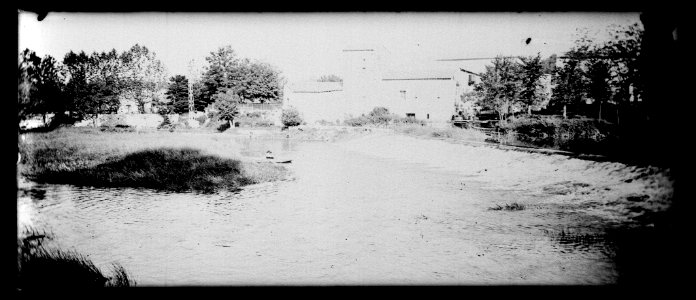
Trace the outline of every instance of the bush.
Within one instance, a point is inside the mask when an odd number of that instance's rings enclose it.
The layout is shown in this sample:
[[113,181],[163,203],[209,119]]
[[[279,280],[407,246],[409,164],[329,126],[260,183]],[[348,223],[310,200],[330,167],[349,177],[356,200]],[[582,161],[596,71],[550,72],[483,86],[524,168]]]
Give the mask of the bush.
[[228,121],[223,121],[225,122],[220,122],[216,129],[219,132],[223,132],[232,127],[231,126]]
[[121,125],[109,126],[101,125],[100,127],[100,131],[105,132],[134,132],[137,130],[136,129],[128,125]]
[[423,120],[418,119],[409,117],[402,117],[394,120],[394,123],[407,124],[411,124],[420,125],[422,126],[427,124],[427,122]]
[[286,109],[283,109],[281,117],[281,120],[284,126],[288,127],[301,125],[303,121],[300,114],[298,110],[292,107],[290,107]]
[[378,125],[387,125],[399,119],[395,114],[390,113],[388,109],[384,107],[376,107],[366,115],[363,115],[358,117],[347,119],[343,122],[347,125],[357,127],[355,126]]
[[524,117],[512,118],[505,122],[501,122],[500,126],[506,136],[506,140],[516,143],[540,147],[548,147],[563,150],[581,152],[606,152],[616,141],[614,137],[615,129],[611,123],[594,119],[583,118],[569,119],[564,119],[556,117],[526,116]]
[[125,116],[114,114],[104,115],[104,119],[101,123],[101,127],[115,127],[120,125],[124,125],[128,126],[125,120]]
[[206,120],[207,120],[207,116],[205,115],[200,115],[194,118],[194,119],[198,121],[200,125],[204,125]]

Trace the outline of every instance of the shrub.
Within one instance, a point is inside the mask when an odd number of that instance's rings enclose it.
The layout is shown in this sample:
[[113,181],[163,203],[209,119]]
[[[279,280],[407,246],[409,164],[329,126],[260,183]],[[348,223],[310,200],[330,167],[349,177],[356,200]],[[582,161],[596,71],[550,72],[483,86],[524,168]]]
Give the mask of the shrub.
[[283,125],[288,127],[301,125],[303,121],[301,116],[298,110],[292,107],[290,107],[286,109],[283,109],[281,117],[281,122],[282,120]]
[[205,115],[198,115],[200,116],[196,116],[194,119],[198,121],[200,125],[206,124],[205,123],[206,119],[207,121],[207,116]]
[[231,126],[229,123],[230,122],[224,121],[226,122],[221,122],[217,123],[219,124],[216,129],[219,132],[223,132],[232,127]]
[[121,125],[109,126],[101,125],[100,127],[100,131],[105,132],[134,132],[137,130],[136,129],[128,125]]
[[605,121],[585,118],[565,119],[554,117],[530,116],[516,118],[512,118],[505,122],[501,122],[500,126],[505,134],[505,139],[511,142],[540,147],[547,147],[569,151],[586,152],[602,152],[606,151],[616,142],[615,137],[615,129],[613,125]]

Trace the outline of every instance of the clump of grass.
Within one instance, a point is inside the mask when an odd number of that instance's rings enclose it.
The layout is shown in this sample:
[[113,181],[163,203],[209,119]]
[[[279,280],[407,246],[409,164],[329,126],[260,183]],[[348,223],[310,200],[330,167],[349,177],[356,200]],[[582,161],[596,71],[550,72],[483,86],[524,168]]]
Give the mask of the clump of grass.
[[[124,156],[92,167],[69,170],[46,170],[41,173],[35,174],[33,179],[38,182],[75,184],[80,185],[114,187],[140,187],[178,192],[187,191],[196,191],[206,193],[210,193],[223,189],[234,191],[242,186],[268,180],[275,179],[283,174],[274,167],[251,167],[251,174],[244,173],[242,162],[237,160],[202,154],[200,150],[188,148],[178,149],[166,148],[137,151]],[[262,175],[263,171],[273,170],[272,174]]]
[[498,211],[502,210],[509,211],[517,211],[526,209],[525,205],[514,202],[513,203],[501,205],[497,205],[494,207],[490,207],[489,210],[494,210]]
[[53,239],[52,235],[31,228],[25,230],[23,237],[18,238],[17,243],[18,261],[18,290],[30,290],[42,288],[98,287],[126,287],[133,286],[137,283],[130,278],[125,269],[117,264],[113,264],[113,276],[107,276],[86,257],[78,252],[46,247],[44,243],[44,239]]

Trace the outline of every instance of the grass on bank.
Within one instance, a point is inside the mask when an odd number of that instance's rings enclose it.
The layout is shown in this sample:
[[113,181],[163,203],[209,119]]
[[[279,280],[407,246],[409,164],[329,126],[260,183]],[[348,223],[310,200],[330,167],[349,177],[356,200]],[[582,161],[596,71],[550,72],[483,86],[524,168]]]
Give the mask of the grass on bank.
[[[140,187],[179,192],[184,191],[194,191],[207,193],[222,190],[236,190],[245,185],[284,179],[287,175],[287,171],[283,166],[267,163],[260,163],[241,161],[235,158],[234,148],[239,146],[232,141],[209,134],[174,134],[167,132],[135,133],[98,133],[88,130],[74,130],[68,128],[58,131],[31,135],[28,141],[20,142],[20,151],[22,160],[19,170],[22,175],[38,182],[110,187]],[[188,146],[197,145],[197,150]]]
[[83,255],[75,251],[46,246],[47,241],[53,239],[52,235],[29,228],[24,230],[21,237],[17,241],[17,251],[18,283],[17,288],[21,290],[34,290],[48,288],[74,288],[125,287],[135,286],[136,282],[131,278],[123,267],[116,263],[112,264],[111,276],[107,276],[104,272],[95,266],[93,262]]

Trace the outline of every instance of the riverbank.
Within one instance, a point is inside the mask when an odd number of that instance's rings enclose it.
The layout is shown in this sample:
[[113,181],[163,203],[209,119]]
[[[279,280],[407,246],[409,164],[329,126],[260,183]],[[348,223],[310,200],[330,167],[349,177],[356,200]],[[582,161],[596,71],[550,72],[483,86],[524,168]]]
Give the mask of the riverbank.
[[519,202],[527,207],[549,207],[553,206],[584,210],[587,214],[618,222],[636,222],[645,224],[663,212],[669,207],[673,191],[673,179],[669,170],[651,166],[643,167],[632,166],[616,162],[599,162],[560,155],[538,153],[495,148],[483,145],[460,144],[434,139],[417,138],[396,133],[383,133],[339,142],[346,149],[382,158],[411,163],[416,163],[454,173],[458,178],[475,181],[491,189],[516,190],[523,194],[535,194],[549,196],[542,202]]
[[61,128],[50,132],[25,134],[19,145],[21,159],[18,165],[18,174],[38,182],[102,186],[141,187],[175,191],[188,191],[211,192],[222,189],[233,190],[246,185],[287,179],[288,171],[283,166],[242,159],[239,146],[231,136],[205,132],[181,132],[173,133],[165,131],[119,132],[104,132],[91,128]]
[[616,267],[618,284],[638,285],[642,284],[669,285],[678,277],[674,271],[683,258],[675,254],[684,252],[676,249],[683,238],[675,227],[677,212],[673,209],[674,179],[670,169],[648,166],[640,167],[614,162],[585,160],[562,155],[494,148],[487,145],[461,144],[451,141],[414,137],[392,132],[373,135],[337,142],[343,149],[402,164],[417,164],[421,168],[450,174],[452,181],[443,186],[465,190],[475,187],[501,195],[491,199],[486,208],[496,214],[525,216],[525,222],[557,222],[556,228],[543,229],[545,235],[558,242],[585,249],[600,245],[606,248]]

